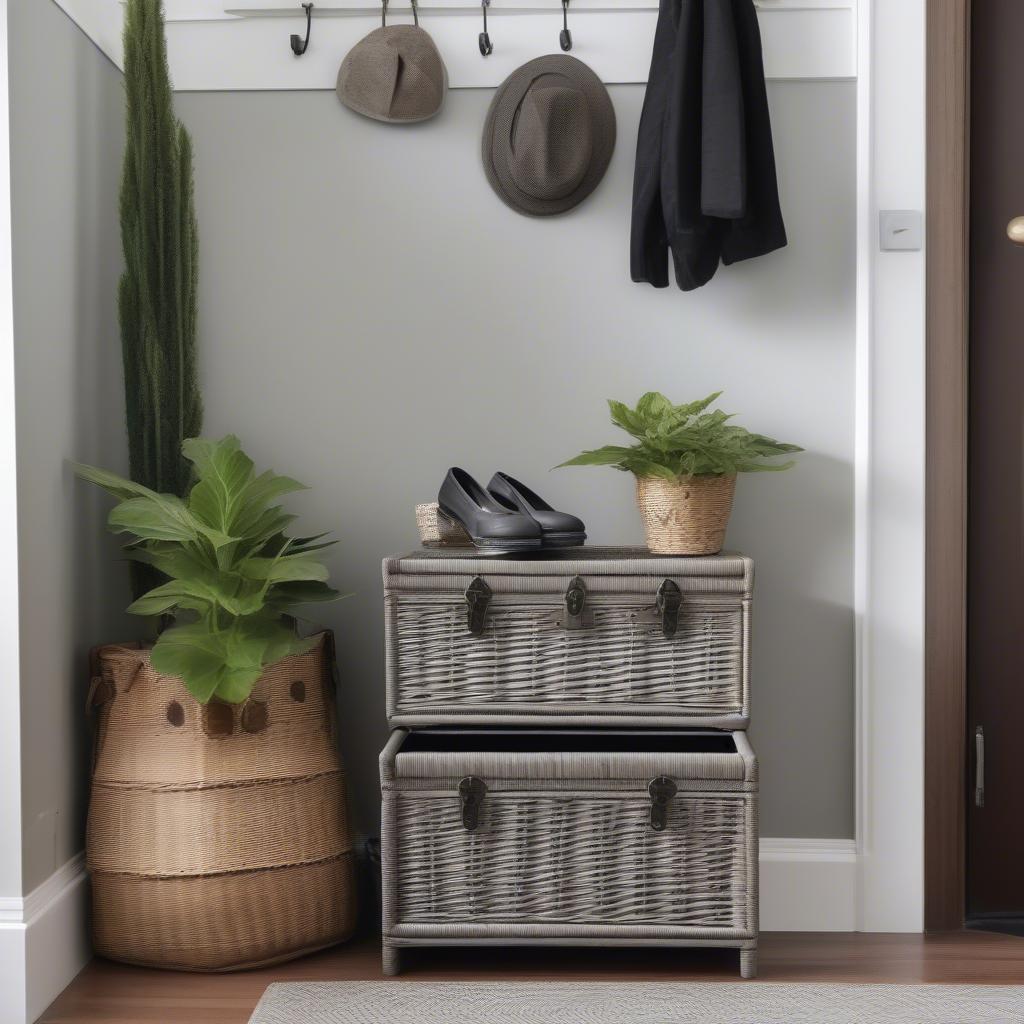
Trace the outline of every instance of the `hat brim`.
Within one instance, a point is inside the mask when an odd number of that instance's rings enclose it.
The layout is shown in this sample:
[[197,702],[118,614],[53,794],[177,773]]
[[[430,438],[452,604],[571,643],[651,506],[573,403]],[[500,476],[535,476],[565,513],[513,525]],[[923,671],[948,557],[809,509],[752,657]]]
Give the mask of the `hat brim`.
[[[494,191],[514,211],[533,216],[545,216],[566,212],[581,203],[599,184],[609,165],[616,138],[616,120],[613,104],[606,88],[595,73],[585,64],[567,53],[545,55],[530,61],[514,71],[497,89],[488,111],[482,136],[482,155],[485,174]],[[510,171],[512,152],[512,131],[516,114],[526,94],[536,79],[545,74],[559,75],[567,79],[586,96],[591,119],[593,151],[590,163],[579,185],[568,195],[554,199],[543,199],[525,192],[518,187]]]

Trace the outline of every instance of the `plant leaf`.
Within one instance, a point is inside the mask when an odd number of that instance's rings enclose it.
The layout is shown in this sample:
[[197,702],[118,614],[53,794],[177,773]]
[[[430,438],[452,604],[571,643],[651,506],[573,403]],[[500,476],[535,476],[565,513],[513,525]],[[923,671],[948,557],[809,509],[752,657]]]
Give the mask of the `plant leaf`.
[[674,406],[661,392],[648,392],[642,396],[633,410],[620,401],[608,400],[612,422],[637,439],[637,443],[628,447],[609,446],[584,452],[560,465],[608,465],[642,476],[654,476],[670,479],[685,475],[719,475],[758,471],[781,471],[791,467],[793,462],[778,463],[769,461],[779,456],[803,451],[800,447],[750,432],[729,422],[732,415],[709,407],[722,395],[719,391],[689,403]]
[[105,470],[79,463],[71,463],[73,469],[77,476],[101,487],[120,500],[125,500],[138,496],[157,497],[155,492],[144,486]]
[[554,468],[561,468],[565,466],[584,465],[618,465],[628,458],[632,449],[623,447],[611,446],[606,446],[598,450],[585,451]]
[[199,530],[184,503],[172,495],[160,495],[152,493],[129,498],[114,506],[108,518],[108,523],[113,531],[119,533],[130,533],[143,540],[191,541],[198,536]]
[[316,552],[332,543],[322,535],[291,540],[284,532],[295,518],[271,501],[302,488],[298,481],[269,472],[255,475],[253,464],[233,435],[216,442],[195,438],[184,443],[182,452],[195,468],[195,481],[187,500],[153,491],[93,467],[76,467],[80,475],[113,493],[120,500],[109,516],[110,529],[133,537],[124,550],[128,558],[154,567],[168,579],[139,597],[128,609],[134,614],[185,617],[161,635],[152,652],[155,671],[180,676],[198,700],[243,701],[267,665],[311,644],[296,637],[291,612],[296,605],[335,600],[341,595],[327,584],[328,572]]

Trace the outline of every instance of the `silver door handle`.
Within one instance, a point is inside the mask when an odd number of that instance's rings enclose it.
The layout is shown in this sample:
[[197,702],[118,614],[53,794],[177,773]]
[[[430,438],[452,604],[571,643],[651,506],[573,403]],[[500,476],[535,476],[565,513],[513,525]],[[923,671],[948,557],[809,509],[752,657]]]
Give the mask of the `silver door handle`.
[[977,726],[975,732],[975,783],[974,800],[977,807],[984,807],[985,790],[984,783],[984,758],[985,752],[983,727]]
[[1017,216],[1010,220],[1007,226],[1007,235],[1011,242],[1017,245],[1024,245],[1024,216]]

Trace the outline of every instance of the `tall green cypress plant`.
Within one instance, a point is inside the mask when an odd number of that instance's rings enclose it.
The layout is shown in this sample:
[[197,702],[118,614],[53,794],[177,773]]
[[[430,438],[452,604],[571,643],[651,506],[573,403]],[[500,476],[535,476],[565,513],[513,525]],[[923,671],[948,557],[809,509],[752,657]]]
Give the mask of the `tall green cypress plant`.
[[[119,289],[119,314],[123,359],[131,478],[156,492],[187,495],[193,470],[180,451],[183,440],[200,434],[202,415],[196,368],[197,235],[194,202],[192,146],[189,134],[175,116],[165,41],[163,0],[128,0],[125,10],[124,59],[126,94],[126,145],[120,201],[120,217],[125,266]],[[135,578],[136,594],[153,583]]]

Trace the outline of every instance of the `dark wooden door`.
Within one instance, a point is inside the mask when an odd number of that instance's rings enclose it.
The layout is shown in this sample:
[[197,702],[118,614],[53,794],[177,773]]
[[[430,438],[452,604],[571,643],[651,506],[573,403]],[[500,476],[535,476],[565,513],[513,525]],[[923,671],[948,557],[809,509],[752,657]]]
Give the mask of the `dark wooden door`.
[[[1024,212],[1024,8],[1023,0],[978,0],[972,5],[970,266],[971,274],[968,577],[968,726],[967,915],[969,926],[1015,931],[1024,927],[1024,569],[1024,245],[1011,241],[1007,225]],[[1024,221],[1018,234],[1024,243]]]

